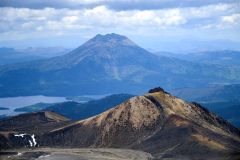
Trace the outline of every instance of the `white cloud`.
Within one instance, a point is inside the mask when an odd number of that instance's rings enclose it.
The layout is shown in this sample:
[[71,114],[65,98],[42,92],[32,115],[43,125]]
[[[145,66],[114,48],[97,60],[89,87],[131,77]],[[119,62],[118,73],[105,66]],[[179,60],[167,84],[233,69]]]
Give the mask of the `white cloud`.
[[234,14],[227,16],[223,16],[222,19],[223,22],[229,24],[240,24],[240,14]]
[[10,30],[14,30],[29,29],[35,26],[35,27],[39,25],[43,27],[41,28],[47,30],[74,29],[92,27],[105,28],[106,26],[111,27],[160,27],[175,26],[183,24],[186,22],[179,9],[157,10],[141,11],[137,10],[131,11],[114,11],[109,9],[104,6],[99,6],[92,9],[73,10],[67,9],[59,9],[47,8],[40,10],[13,8],[3,8],[0,12],[0,14],[5,16],[0,17],[0,23],[7,23],[11,25]]
[[67,17],[63,17],[62,20],[64,22],[72,24],[76,22],[78,19],[78,17],[76,16],[65,16]]
[[41,26],[39,26],[35,29],[38,31],[42,31],[43,29],[43,27]]
[[238,8],[234,5],[236,4],[225,4],[219,3],[221,4],[210,5],[198,8],[184,8],[183,11],[185,16],[191,18],[212,18],[217,16],[226,14],[230,12],[235,12]]
[[[26,38],[32,38],[33,36],[48,36],[74,34],[74,33],[88,31],[96,33],[100,30],[107,32],[114,30],[127,31],[134,33],[138,31],[145,34],[156,33],[157,30],[177,28],[183,29],[186,27],[197,27],[207,29],[215,27],[224,22],[230,25],[238,23],[240,18],[239,14],[235,13],[239,8],[231,4],[218,4],[216,5],[212,5],[200,7],[177,8],[150,10],[133,10],[119,11],[113,10],[104,6],[99,6],[89,9],[76,9],[74,10],[65,8],[63,9],[46,8],[42,9],[16,8],[7,7],[1,8],[0,13],[0,36],[4,39],[19,39],[19,37]],[[79,0],[79,3],[90,3],[90,0],[81,1]],[[8,36],[12,33],[13,36]]]

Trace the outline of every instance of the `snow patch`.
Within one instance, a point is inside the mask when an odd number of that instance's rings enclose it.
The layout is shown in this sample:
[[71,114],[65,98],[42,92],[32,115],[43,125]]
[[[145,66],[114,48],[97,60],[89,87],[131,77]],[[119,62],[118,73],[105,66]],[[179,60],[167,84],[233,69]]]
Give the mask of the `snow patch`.
[[17,156],[23,155],[22,154],[22,153],[18,152]]
[[22,137],[22,138],[26,135],[28,134],[25,133],[23,134],[15,134],[14,136],[18,137]]
[[8,158],[20,156],[23,154],[20,152],[16,153],[18,154],[12,156],[8,156]]
[[[30,136],[26,138],[29,139],[28,141],[31,147],[35,147],[37,145],[37,142],[34,134],[33,135],[29,135],[25,133],[24,134],[14,134],[15,137],[21,137],[21,138],[24,138],[24,136]],[[31,137],[31,138],[30,137]],[[29,138],[30,138],[30,139]]]
[[35,137],[34,133],[31,137],[33,142],[33,146],[35,147],[37,143]]
[[49,155],[43,155],[38,158],[45,158],[51,156]]
[[29,143],[32,148],[33,144],[32,143],[29,139]]

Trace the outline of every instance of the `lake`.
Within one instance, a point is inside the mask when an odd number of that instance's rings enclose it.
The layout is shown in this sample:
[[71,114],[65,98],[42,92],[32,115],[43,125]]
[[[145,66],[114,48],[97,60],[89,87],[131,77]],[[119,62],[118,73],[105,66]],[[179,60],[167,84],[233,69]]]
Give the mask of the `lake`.
[[53,103],[64,102],[68,100],[64,97],[51,97],[39,95],[36,96],[24,96],[16,97],[0,98],[0,107],[5,107],[10,109],[8,110],[0,110],[0,115],[5,115],[3,114],[9,115],[13,115],[21,113],[19,112],[14,112],[14,109],[21,107],[27,106],[42,102],[43,103]]
[[[8,110],[0,110],[0,115],[14,115],[22,113],[20,112],[15,112],[14,110],[17,108],[23,107],[31,105],[38,103],[58,103],[67,101],[71,101],[69,100],[67,100],[66,97],[54,97],[39,95],[35,95],[37,96],[24,96],[14,97],[0,98],[0,107],[5,107],[10,109]],[[110,94],[106,94],[104,95],[84,95],[81,97],[86,97],[94,99],[99,99],[104,97]],[[81,102],[85,102],[87,101],[83,101]]]

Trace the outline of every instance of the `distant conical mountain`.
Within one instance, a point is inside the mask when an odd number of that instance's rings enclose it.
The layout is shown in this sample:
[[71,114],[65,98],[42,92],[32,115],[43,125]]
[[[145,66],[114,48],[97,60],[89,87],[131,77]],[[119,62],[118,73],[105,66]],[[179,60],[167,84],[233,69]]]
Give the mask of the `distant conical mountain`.
[[110,47],[123,46],[128,46],[137,47],[137,45],[125,36],[120,35],[113,33],[104,35],[99,34],[97,35],[88,41],[84,44],[83,43],[82,47],[87,47],[102,46],[106,47],[106,46]]
[[[58,68],[63,66],[67,68],[77,66],[75,67],[85,65],[90,73],[91,68],[97,76],[99,70],[99,73],[106,74],[107,77],[102,77],[102,78],[119,80],[127,78],[131,74],[140,70],[145,69],[146,72],[150,72],[154,69],[157,70],[156,66],[159,62],[159,57],[150,53],[137,45],[126,37],[112,33],[112,34],[101,35],[97,35],[79,47],[72,51],[68,54],[62,57],[59,57],[49,62],[51,66],[52,65],[56,64]],[[59,63],[53,63],[57,61]]]
[[161,56],[157,56],[140,47],[126,37],[111,33],[113,34],[97,35],[76,49],[65,55],[45,60],[29,62],[20,64],[8,65],[0,67],[0,87],[1,91],[0,96],[8,96],[31,95],[39,94],[59,96],[89,94],[101,94],[121,92],[136,94],[140,93],[149,88],[159,85],[163,86],[168,89],[183,87],[194,87],[207,85],[213,83],[240,82],[240,76],[239,78],[240,69],[236,68],[232,69],[211,65],[203,65],[173,58]]

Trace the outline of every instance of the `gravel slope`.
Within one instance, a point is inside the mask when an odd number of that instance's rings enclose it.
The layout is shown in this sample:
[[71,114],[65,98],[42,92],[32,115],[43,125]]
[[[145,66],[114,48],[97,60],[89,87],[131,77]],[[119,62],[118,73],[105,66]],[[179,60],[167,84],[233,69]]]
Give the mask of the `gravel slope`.
[[30,160],[28,159],[35,160],[148,160],[152,159],[152,156],[148,153],[140,151],[121,149],[102,148],[96,149],[91,148],[87,149],[69,149],[49,148],[37,148],[39,149],[29,150],[14,150],[6,152],[0,152],[0,159],[3,160]]

